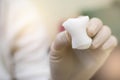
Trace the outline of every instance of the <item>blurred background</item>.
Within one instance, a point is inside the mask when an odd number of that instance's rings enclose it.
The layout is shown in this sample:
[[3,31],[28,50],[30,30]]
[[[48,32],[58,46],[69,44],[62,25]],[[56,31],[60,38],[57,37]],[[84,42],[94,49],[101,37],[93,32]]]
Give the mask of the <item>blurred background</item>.
[[120,19],[120,0],[51,0],[53,1],[49,0],[32,0],[33,2],[34,3],[35,3],[37,7],[39,7],[41,15],[44,17],[45,23],[47,22],[47,26],[50,26],[50,27],[48,27],[49,29],[50,34],[54,35],[56,32],[53,32],[51,29],[50,31],[51,27],[54,27],[54,30],[55,28],[57,32],[57,28],[55,25],[57,25],[58,26],[60,22],[61,22],[67,19],[67,18],[74,17],[82,15],[89,15],[91,17],[96,17],[100,18],[103,22],[105,24],[106,24],[111,27],[112,30],[114,35],[120,40],[120,21],[119,23]]
[[103,22],[105,24],[106,24],[111,27],[112,30],[114,35],[116,35],[116,36],[120,41],[120,26],[119,28],[120,24],[120,0],[113,0],[111,4],[109,5],[111,6],[99,8],[100,9],[85,9],[81,12],[79,13],[82,13],[84,15],[89,15],[91,17],[96,17],[100,18]]

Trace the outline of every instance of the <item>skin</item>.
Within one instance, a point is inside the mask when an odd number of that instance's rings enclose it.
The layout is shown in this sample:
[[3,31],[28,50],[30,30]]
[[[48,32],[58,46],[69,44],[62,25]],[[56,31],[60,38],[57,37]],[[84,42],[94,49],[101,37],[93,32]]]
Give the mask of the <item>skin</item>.
[[119,63],[120,59],[120,53],[119,55],[120,51],[120,46],[119,46],[113,51],[112,52],[112,53],[104,64],[96,73],[91,79],[92,80],[120,80],[120,61]]
[[97,18],[92,18],[89,22],[87,26],[87,32],[88,34],[93,40],[91,47],[89,49],[83,50],[72,49],[71,44],[71,37],[69,33],[70,32],[65,31],[58,34],[56,38],[53,42],[51,46],[50,54],[50,58],[51,76],[51,80],[89,80],[95,73],[103,64],[106,60],[110,54],[111,52],[117,44],[117,40],[112,34],[111,36],[111,31],[109,27],[104,25],[103,24],[101,20]]

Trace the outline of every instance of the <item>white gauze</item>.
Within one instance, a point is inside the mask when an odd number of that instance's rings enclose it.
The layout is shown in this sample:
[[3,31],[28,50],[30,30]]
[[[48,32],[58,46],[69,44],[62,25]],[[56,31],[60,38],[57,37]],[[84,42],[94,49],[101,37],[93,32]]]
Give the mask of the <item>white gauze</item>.
[[72,38],[72,48],[77,49],[87,49],[91,46],[92,40],[87,34],[87,31],[86,30],[89,19],[89,17],[87,16],[80,16],[82,17],[75,18],[71,18],[64,22],[63,25],[65,29],[69,32]]

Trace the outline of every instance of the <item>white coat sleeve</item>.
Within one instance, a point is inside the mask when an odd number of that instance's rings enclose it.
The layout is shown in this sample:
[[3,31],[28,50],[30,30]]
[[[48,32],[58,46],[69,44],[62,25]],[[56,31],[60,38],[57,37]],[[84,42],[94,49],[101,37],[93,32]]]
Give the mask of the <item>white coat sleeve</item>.
[[8,30],[9,38],[13,40],[12,50],[13,52],[14,73],[16,80],[48,80],[49,78],[49,58],[48,52],[49,44],[49,39],[47,35],[47,33],[44,26],[42,24],[40,20],[40,17],[38,13],[37,12],[36,8],[29,2],[31,1],[23,0],[17,0],[12,2],[9,9],[8,22],[9,27]]

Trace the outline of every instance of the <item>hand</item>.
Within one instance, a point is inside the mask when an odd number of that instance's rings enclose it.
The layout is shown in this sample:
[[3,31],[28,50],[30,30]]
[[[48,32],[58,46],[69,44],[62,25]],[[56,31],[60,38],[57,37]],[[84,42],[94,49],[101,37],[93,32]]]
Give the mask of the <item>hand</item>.
[[103,64],[111,52],[117,44],[117,40],[112,34],[111,36],[111,31],[109,27],[102,24],[102,21],[96,18],[92,18],[89,22],[87,28],[87,32],[88,34],[93,40],[92,44],[90,48],[86,50],[82,50],[72,49],[71,44],[71,38],[70,34],[66,31],[59,33],[56,38],[51,47],[50,55],[50,59],[51,75],[51,79],[54,80],[89,80],[94,74]]

